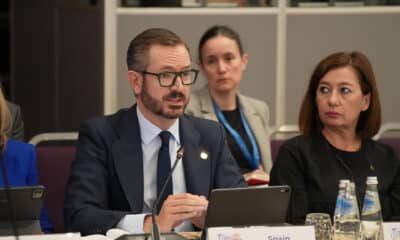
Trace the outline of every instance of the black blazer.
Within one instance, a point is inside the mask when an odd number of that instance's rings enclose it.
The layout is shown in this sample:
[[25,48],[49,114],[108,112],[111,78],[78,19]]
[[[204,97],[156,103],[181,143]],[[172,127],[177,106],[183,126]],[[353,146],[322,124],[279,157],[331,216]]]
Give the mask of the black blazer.
[[[144,201],[143,179],[144,175],[142,157],[141,139],[136,110],[136,106],[129,109],[124,109],[110,116],[96,118],[84,123],[80,130],[76,156],[66,190],[64,210],[66,229],[70,231],[78,231],[85,234],[103,233],[112,228],[127,214],[137,214],[142,212]],[[208,197],[211,189],[227,187],[242,187],[246,184],[227,146],[223,128],[215,122],[194,117],[182,116],[180,120],[180,136],[185,152],[183,161],[187,192]],[[208,151],[208,159],[204,160],[200,158],[200,151]]]
[[383,220],[387,221],[392,220],[400,220],[400,160],[394,151],[390,146],[382,144],[372,140],[364,140],[363,145],[365,159],[359,159],[365,163],[362,169],[351,170],[344,165],[342,160],[338,156],[335,151],[325,139],[322,134],[316,134],[310,137],[300,136],[294,137],[282,145],[279,151],[277,159],[271,171],[270,180],[270,185],[288,185],[292,187],[292,194],[290,207],[288,217],[288,222],[296,224],[300,224],[304,223],[306,214],[312,212],[326,212],[333,216],[337,197],[339,180],[342,179],[349,179],[355,181],[360,210],[361,210],[365,192],[367,176],[377,176],[379,183],[378,187],[382,210]]

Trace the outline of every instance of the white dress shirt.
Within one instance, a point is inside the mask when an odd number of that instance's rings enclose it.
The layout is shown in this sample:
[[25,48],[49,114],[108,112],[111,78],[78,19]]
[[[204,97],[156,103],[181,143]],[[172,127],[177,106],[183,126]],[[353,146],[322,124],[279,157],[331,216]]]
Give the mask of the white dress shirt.
[[[137,106],[137,113],[141,137],[141,143],[143,155],[144,197],[144,203],[142,211],[142,214],[130,214],[123,217],[117,225],[117,227],[132,233],[143,233],[143,225],[145,216],[151,215],[151,210],[157,196],[157,167],[158,155],[161,145],[161,141],[159,134],[162,130],[145,118]],[[169,143],[169,149],[171,161],[171,168],[176,160],[177,152],[181,145],[179,131],[179,119],[177,119],[175,123],[168,129],[172,136]],[[186,193],[186,185],[182,160],[181,160],[176,167],[172,177],[173,183],[173,194]],[[190,221],[186,221],[175,228],[175,231],[190,231],[192,228]]]

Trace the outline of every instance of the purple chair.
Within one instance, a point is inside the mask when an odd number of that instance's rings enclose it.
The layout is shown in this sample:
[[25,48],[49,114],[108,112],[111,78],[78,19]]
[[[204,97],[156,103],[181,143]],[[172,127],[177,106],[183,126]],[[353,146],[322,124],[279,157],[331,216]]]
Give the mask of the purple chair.
[[385,137],[377,140],[377,141],[391,146],[395,151],[400,158],[400,137],[396,138],[397,137]]
[[279,152],[279,150],[281,146],[286,140],[287,139],[273,139],[269,140],[271,141],[271,156],[274,163],[276,159]]
[[54,227],[54,232],[59,233],[64,232],[64,219],[63,215],[64,195],[65,189],[70,173],[70,168],[75,156],[76,149],[75,144],[78,134],[76,133],[44,133],[36,136],[29,142],[36,146],[37,161],[40,184],[45,186],[45,193],[44,206]]
[[281,125],[283,126],[275,127],[271,128],[270,133],[271,154],[271,155],[273,162],[275,162],[281,146],[288,138],[293,136],[299,134],[299,130],[297,125]]

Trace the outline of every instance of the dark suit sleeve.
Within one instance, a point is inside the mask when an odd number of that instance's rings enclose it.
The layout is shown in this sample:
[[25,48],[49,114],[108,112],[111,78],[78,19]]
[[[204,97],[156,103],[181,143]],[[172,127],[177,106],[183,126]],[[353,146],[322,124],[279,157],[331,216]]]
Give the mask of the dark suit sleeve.
[[294,224],[304,224],[305,216],[308,211],[308,202],[307,195],[305,187],[304,167],[298,150],[298,146],[292,142],[283,144],[280,149],[276,160],[272,168],[270,175],[270,185],[289,185],[292,191],[291,195],[291,199],[288,214],[288,222]]
[[114,227],[127,212],[110,210],[109,203],[109,191],[108,176],[109,172],[106,168],[110,167],[108,157],[110,153],[110,139],[112,139],[112,135],[102,120],[84,124],[80,129],[77,149],[76,158],[72,166],[71,173],[67,186],[65,196],[64,210],[65,226],[68,231],[78,231],[85,235],[88,234],[104,233],[109,229]]
[[8,138],[9,137],[17,140],[24,141],[24,122],[23,122],[21,110],[19,106],[13,103],[9,102],[7,102],[8,107],[11,115],[10,124],[7,130],[6,130]]
[[215,184],[214,188],[225,188],[244,187],[248,186],[239,170],[238,166],[236,161],[232,155],[227,144],[227,142],[224,129],[219,124],[218,126],[217,136],[220,136],[218,144],[216,144],[219,154],[217,156],[217,162],[215,172],[216,170],[215,177]]
[[15,115],[13,121],[12,137],[15,139],[22,141],[24,141],[24,122],[23,122],[21,110],[19,106],[15,106],[17,107],[15,113]]

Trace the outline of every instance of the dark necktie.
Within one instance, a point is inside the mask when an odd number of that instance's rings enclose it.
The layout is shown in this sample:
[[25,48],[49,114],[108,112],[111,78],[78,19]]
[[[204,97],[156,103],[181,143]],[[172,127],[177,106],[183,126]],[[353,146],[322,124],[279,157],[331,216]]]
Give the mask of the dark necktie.
[[160,210],[162,206],[164,201],[168,196],[168,195],[172,194],[172,180],[167,184],[166,189],[163,195],[161,197],[160,194],[161,190],[170,172],[171,168],[171,163],[169,151],[169,141],[171,134],[167,131],[162,131],[159,135],[161,139],[162,142],[161,147],[159,151],[158,157],[157,174],[157,196],[160,196],[160,200],[158,206],[158,211]]

